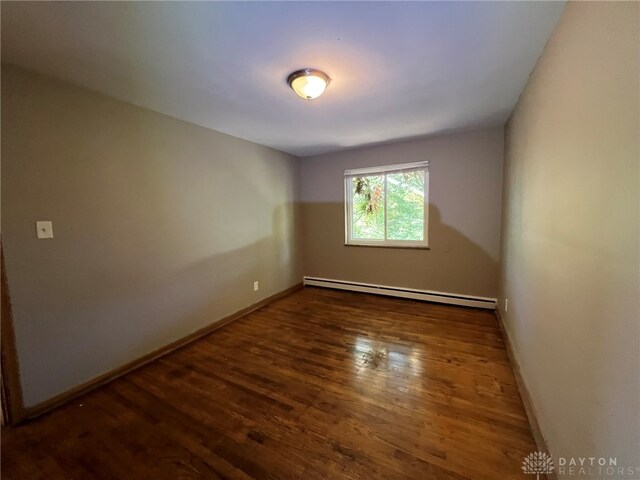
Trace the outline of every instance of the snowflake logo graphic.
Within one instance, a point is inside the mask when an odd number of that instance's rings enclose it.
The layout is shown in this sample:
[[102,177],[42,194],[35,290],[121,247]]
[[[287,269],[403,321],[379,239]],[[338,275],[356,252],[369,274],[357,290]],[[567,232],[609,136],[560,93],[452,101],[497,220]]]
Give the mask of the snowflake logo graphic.
[[544,452],[532,452],[524,458],[523,462],[522,469],[525,474],[536,474],[536,480],[540,480],[540,474],[551,474],[555,468],[551,456]]

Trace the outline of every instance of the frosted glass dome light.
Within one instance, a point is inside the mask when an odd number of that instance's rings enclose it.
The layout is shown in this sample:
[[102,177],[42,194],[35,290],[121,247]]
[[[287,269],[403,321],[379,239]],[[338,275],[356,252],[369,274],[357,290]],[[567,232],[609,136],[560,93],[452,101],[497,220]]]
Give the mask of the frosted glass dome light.
[[321,71],[309,68],[305,68],[294,72],[289,75],[287,82],[297,95],[305,99],[310,100],[316,98],[322,94],[325,90],[330,81],[330,79],[327,74]]

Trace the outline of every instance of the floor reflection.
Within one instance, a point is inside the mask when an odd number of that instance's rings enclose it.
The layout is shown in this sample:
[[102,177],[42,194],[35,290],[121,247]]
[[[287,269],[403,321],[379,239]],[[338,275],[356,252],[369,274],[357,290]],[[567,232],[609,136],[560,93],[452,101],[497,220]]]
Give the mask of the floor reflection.
[[356,336],[353,351],[355,374],[354,380],[359,383],[364,383],[376,388],[395,388],[406,391],[406,385],[403,379],[410,379],[411,385],[421,385],[421,380],[416,384],[416,377],[423,378],[423,367],[422,360],[424,352],[422,347],[410,346],[370,338],[363,336]]

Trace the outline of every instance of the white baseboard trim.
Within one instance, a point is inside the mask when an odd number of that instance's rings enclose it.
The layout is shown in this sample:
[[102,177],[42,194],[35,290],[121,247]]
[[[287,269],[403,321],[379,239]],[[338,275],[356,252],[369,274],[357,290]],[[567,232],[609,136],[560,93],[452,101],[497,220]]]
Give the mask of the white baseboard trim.
[[304,285],[344,290],[390,296],[405,298],[477,308],[496,309],[497,300],[494,298],[473,296],[442,292],[380,285],[348,281],[304,276],[303,281]]

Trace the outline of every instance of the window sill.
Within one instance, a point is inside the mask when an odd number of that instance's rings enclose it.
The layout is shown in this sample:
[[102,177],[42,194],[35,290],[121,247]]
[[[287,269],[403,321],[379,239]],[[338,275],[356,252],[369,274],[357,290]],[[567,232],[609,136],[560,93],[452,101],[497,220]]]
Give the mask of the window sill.
[[357,247],[380,248],[402,249],[417,250],[430,250],[430,247],[427,245],[407,245],[385,244],[378,244],[356,243],[345,243],[344,246],[349,247]]

